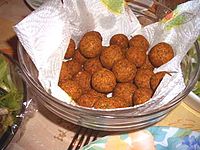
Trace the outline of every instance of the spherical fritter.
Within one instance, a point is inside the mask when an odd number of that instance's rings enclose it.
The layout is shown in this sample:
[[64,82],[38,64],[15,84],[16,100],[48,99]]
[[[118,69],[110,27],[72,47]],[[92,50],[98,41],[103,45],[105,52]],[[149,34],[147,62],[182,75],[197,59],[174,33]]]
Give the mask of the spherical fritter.
[[87,93],[82,95],[80,95],[82,96],[75,101],[78,105],[86,107],[90,107],[90,108],[94,106],[95,102],[99,100],[101,98],[99,97],[98,97],[91,95]]
[[117,45],[121,48],[128,48],[128,44],[129,42],[127,36],[123,34],[116,34],[112,36],[110,40],[110,45]]
[[153,66],[155,67],[159,67],[164,64],[171,60],[174,56],[174,52],[172,48],[168,43],[162,42],[157,44],[150,50],[149,55],[149,59]]
[[139,68],[142,69],[148,69],[153,70],[154,68],[154,67],[149,60],[148,56],[146,56],[146,58],[145,63]]
[[77,99],[82,95],[82,91],[81,88],[78,83],[72,80],[67,80],[63,82],[58,83],[60,84],[59,85],[68,95],[72,97],[72,99],[76,100]]
[[133,96],[133,101],[134,105],[142,104],[146,102],[152,97],[153,93],[153,91],[149,88],[138,88],[135,92]]
[[163,78],[167,72],[163,71],[162,72],[158,72],[152,76],[150,80],[150,84],[151,88],[155,91],[158,86]]
[[72,39],[71,38],[66,52],[64,58],[68,59],[72,57],[74,54],[76,45],[75,44],[74,40]]
[[109,98],[105,97],[104,98],[100,98],[99,100],[95,102],[94,107],[94,108],[99,109],[108,109],[121,108],[128,107],[127,105],[122,98],[117,97],[113,97]]
[[60,75],[59,81],[68,80],[66,79],[71,79],[73,75],[74,75],[80,71],[81,69],[81,65],[77,62],[73,60],[68,60],[70,61],[63,62],[62,65]]
[[91,89],[91,83],[90,85],[91,80],[91,76],[88,72],[84,71],[81,71],[77,73],[73,78],[73,80],[77,82],[80,86],[82,90],[83,93],[85,93]]
[[122,54],[123,52],[124,58],[126,55],[126,51],[127,53],[128,48],[121,48]]
[[129,40],[129,46],[132,47],[140,47],[146,51],[147,51],[149,47],[149,43],[146,38],[142,35],[137,35],[133,37]]
[[146,53],[142,48],[138,47],[131,47],[127,50],[126,57],[128,60],[129,61],[132,63],[134,63],[136,67],[140,67],[145,63],[146,59]]
[[103,38],[102,37],[100,33],[96,31],[90,31],[84,34],[84,36],[87,36],[92,35],[97,37],[102,41]]
[[77,51],[76,49],[73,56],[73,60],[74,60],[81,64],[84,64],[87,59],[88,58],[85,58],[80,52],[78,48]]
[[107,68],[107,69],[111,69],[114,63],[124,58],[124,56],[122,52],[120,47],[117,45],[112,45],[103,49],[100,56],[100,60],[103,66]]
[[96,91],[106,93],[111,92],[114,88],[116,84],[116,79],[113,73],[113,72],[110,71],[110,70],[103,68],[92,75],[92,86]]
[[99,59],[99,57],[95,57],[95,58],[88,59],[84,64],[83,66],[86,71],[92,75],[93,74],[98,71],[102,69],[103,67]]
[[138,88],[150,88],[150,80],[151,78],[154,74],[152,70],[148,69],[138,69],[135,77],[134,82]]
[[95,97],[106,97],[106,94],[98,92],[93,89],[90,90],[86,93],[89,94]]
[[132,106],[133,105],[132,100],[133,95],[136,89],[137,89],[136,85],[135,85],[131,83],[117,83],[117,84],[113,92],[113,96],[118,97],[119,97],[123,98],[125,102],[126,102],[128,106]]
[[85,36],[81,39],[79,47],[80,49],[81,54],[86,57],[89,58],[97,57],[101,52],[102,48],[102,42],[97,36],[93,35],[89,35]]
[[126,59],[122,59],[114,63],[112,70],[118,82],[128,82],[133,80],[136,74],[137,69],[135,65],[132,63],[131,63]]

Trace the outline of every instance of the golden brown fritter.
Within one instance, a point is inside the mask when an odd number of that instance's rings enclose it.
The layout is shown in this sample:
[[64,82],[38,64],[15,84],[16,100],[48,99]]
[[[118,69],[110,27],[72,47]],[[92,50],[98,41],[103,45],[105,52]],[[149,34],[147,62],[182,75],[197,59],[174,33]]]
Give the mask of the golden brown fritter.
[[101,54],[100,56],[100,60],[103,66],[107,68],[107,69],[111,69],[114,63],[124,58],[124,56],[122,52],[120,47],[116,45],[112,45],[103,49]]
[[100,33],[96,31],[90,31],[84,34],[86,35],[83,36],[87,36],[92,35],[98,37],[102,42],[102,37]]
[[107,93],[111,92],[114,88],[116,84],[116,79],[113,73],[113,72],[110,71],[110,70],[103,68],[92,75],[92,86],[96,91],[100,92]]
[[60,73],[59,82],[62,82],[66,80],[71,79],[73,75],[72,75],[70,70],[68,66],[65,62],[64,62],[63,61]]
[[151,77],[150,82],[151,87],[153,90],[154,92],[158,86],[163,78],[167,72],[163,71],[162,72],[158,72]]
[[152,70],[148,69],[138,69],[134,80],[135,83],[138,88],[150,88],[150,80],[151,78],[154,74]]
[[149,47],[149,43],[146,38],[142,35],[137,35],[133,37],[129,40],[129,46],[132,47],[139,47],[145,50],[146,51],[147,51]]
[[150,50],[149,55],[149,59],[153,66],[155,67],[159,67],[164,64],[171,60],[174,56],[174,52],[172,48],[168,43],[162,42],[157,44]]
[[127,50],[126,57],[128,60],[129,61],[132,63],[134,63],[136,67],[140,67],[145,63],[146,59],[146,52],[142,49],[139,47],[131,47]]
[[128,48],[128,44],[129,42],[127,36],[123,34],[116,34],[112,36],[110,40],[110,45],[117,45],[121,48]]
[[76,100],[77,99],[82,95],[82,91],[81,88],[78,83],[72,80],[65,80],[64,82],[60,82],[59,85],[68,95],[72,97],[72,99]]
[[100,98],[101,97],[94,96],[86,93],[86,94],[81,95],[81,97],[76,100],[76,103],[81,106],[87,107],[91,107],[90,108],[94,106],[95,102],[97,102]]
[[124,58],[126,55],[126,51],[127,53],[128,48],[121,48],[122,54],[123,52]]
[[59,81],[68,80],[66,79],[71,79],[73,75],[74,75],[80,71],[81,69],[81,65],[77,62],[73,60],[70,60],[62,63],[62,67],[61,69]]
[[103,68],[103,67],[99,59],[99,57],[95,57],[97,58],[92,58],[87,60],[84,64],[83,66],[86,71],[92,75],[93,74],[99,70]]
[[64,58],[67,59],[72,58],[72,57],[74,54],[76,45],[75,44],[74,40],[72,39],[71,38],[66,52]]
[[117,97],[113,97],[109,98],[105,97],[106,98],[101,98],[97,101],[96,102],[94,105],[94,108],[99,109],[108,109],[121,108],[128,107],[124,100],[121,98]]
[[149,88],[138,88],[135,92],[133,96],[133,101],[134,105],[142,104],[149,100],[152,96],[153,95],[153,91]]
[[118,82],[129,82],[133,80],[136,74],[137,68],[136,70],[136,66],[132,63],[131,63],[126,59],[122,59],[114,63],[112,70]]
[[87,59],[88,58],[85,58],[80,52],[78,48],[76,51],[75,49],[75,52],[73,56],[73,60],[74,60],[81,64],[81,65],[84,64]]
[[126,100],[123,99],[125,98],[114,96],[110,98],[109,99],[113,101],[114,101],[115,107],[118,108],[122,108],[129,107],[129,102],[128,104]]
[[86,93],[96,97],[106,97],[106,94],[98,92],[93,89],[90,90]]
[[91,83],[90,85],[91,80],[91,76],[88,72],[84,71],[81,71],[77,73],[73,78],[73,80],[77,82],[80,86],[82,90],[82,93],[85,93],[91,89]]
[[133,106],[132,99],[134,93],[137,88],[136,85],[135,85],[131,83],[117,83],[117,84],[113,92],[113,96],[118,97],[119,97],[123,98],[125,102],[126,102],[128,106]]
[[154,67],[149,60],[148,55],[146,57],[145,63],[139,68],[142,69],[147,69],[154,70]]
[[84,36],[81,40],[79,46],[79,47],[81,54],[87,58],[92,58],[96,57],[101,53],[102,47],[102,42],[97,36],[93,35],[86,35],[88,36]]

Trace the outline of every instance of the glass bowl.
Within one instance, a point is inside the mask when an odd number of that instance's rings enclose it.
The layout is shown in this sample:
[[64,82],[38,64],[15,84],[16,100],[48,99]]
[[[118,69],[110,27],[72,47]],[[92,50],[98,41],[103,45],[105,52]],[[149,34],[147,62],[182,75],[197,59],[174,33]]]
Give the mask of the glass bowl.
[[[143,128],[151,125],[159,121],[164,118],[167,114],[177,106],[181,100],[185,98],[192,89],[196,81],[200,71],[200,51],[198,43],[196,41],[195,46],[195,50],[196,56],[192,59],[199,63],[195,67],[191,68],[191,58],[185,57],[189,63],[186,65],[182,65],[186,87],[179,95],[166,104],[161,107],[144,112],[137,108],[132,108],[134,107],[112,110],[107,111],[101,110],[90,109],[82,107],[70,105],[59,100],[47,93],[43,88],[38,80],[38,72],[30,58],[21,44],[19,42],[18,49],[18,56],[21,68],[26,78],[27,82],[37,97],[38,102],[45,106],[49,110],[58,116],[68,121],[81,126],[98,130],[109,131],[123,131]],[[130,7],[133,9],[142,25],[146,25],[158,21],[165,14],[171,10],[163,5],[158,3],[154,4],[153,9],[148,10],[146,5],[140,5],[139,9],[134,9],[135,5],[139,5],[136,3]]]
[[[12,112],[12,114],[8,115],[8,114],[0,116],[1,117],[0,121],[2,126],[0,127],[4,127],[0,135],[0,149],[2,150],[6,148],[13,138],[17,132],[19,128],[20,127],[21,127],[22,120],[23,120],[26,107],[27,93],[27,88],[26,84],[23,79],[20,69],[19,64],[18,66],[17,62],[7,55],[0,52],[0,58],[4,60],[8,63],[8,67],[10,71],[9,73],[11,78],[12,82],[17,90],[17,93],[20,93],[16,96],[15,94],[15,98],[17,99],[13,99],[13,100],[9,102],[12,102],[12,106],[8,107],[14,109]],[[5,124],[7,124],[2,122],[2,121],[10,117],[12,117],[13,122],[11,122],[5,129]],[[2,94],[5,92],[1,90],[1,96],[0,94],[1,102],[5,99],[3,97],[6,95]],[[18,104],[15,103],[14,105],[13,101],[15,100],[19,102]],[[8,94],[11,93],[8,89]],[[1,103],[1,107],[3,104]],[[9,120],[11,119],[7,119],[7,121]],[[11,113],[11,112],[10,110],[9,113]],[[11,84],[10,84],[8,85],[13,85]]]

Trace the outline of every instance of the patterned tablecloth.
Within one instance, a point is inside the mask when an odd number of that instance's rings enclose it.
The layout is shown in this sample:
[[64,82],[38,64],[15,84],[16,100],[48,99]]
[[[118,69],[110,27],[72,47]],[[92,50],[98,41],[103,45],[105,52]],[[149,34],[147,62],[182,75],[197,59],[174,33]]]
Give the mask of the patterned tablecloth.
[[[73,137],[76,130],[76,126],[59,118],[47,110],[42,106],[38,105],[38,111],[31,116],[29,120],[28,120],[23,128],[21,128],[21,132],[23,130],[20,140],[17,141],[18,146],[14,149],[23,149],[36,150],[41,149],[39,150],[44,150],[48,147],[49,150],[63,150],[67,148],[70,142]],[[0,3],[0,49],[5,52],[15,57],[16,55],[16,37],[12,27],[14,25],[22,19],[32,11],[25,5],[23,0],[1,0]],[[154,126],[169,126],[183,128],[188,128],[195,131],[200,131],[200,113],[192,109],[183,102],[181,102],[179,106],[174,109],[167,117]]]

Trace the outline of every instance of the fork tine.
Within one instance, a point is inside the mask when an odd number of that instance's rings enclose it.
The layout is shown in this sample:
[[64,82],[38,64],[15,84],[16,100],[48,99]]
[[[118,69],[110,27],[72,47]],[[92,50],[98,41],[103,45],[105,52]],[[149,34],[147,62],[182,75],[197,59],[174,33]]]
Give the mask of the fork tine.
[[88,129],[87,128],[83,128],[84,131],[83,132],[81,136],[77,145],[75,149],[76,150],[80,149],[80,148],[82,145],[84,141],[84,139]]
[[97,139],[98,135],[98,131],[94,130],[94,136],[92,141],[95,141]]
[[76,144],[76,140],[77,141],[82,128],[80,126],[78,130],[78,131],[75,135],[70,144],[67,150],[72,150],[75,144]]
[[67,150],[77,150],[81,148],[91,142],[97,139],[98,131],[96,130],[94,130],[82,127],[79,127],[69,146]]
[[98,131],[97,130],[93,130],[91,128],[88,132],[88,134],[83,146],[87,145],[88,143],[96,140],[98,135]]
[[88,144],[89,143],[93,132],[91,131],[93,130],[89,130],[89,132],[84,144],[84,146]]

